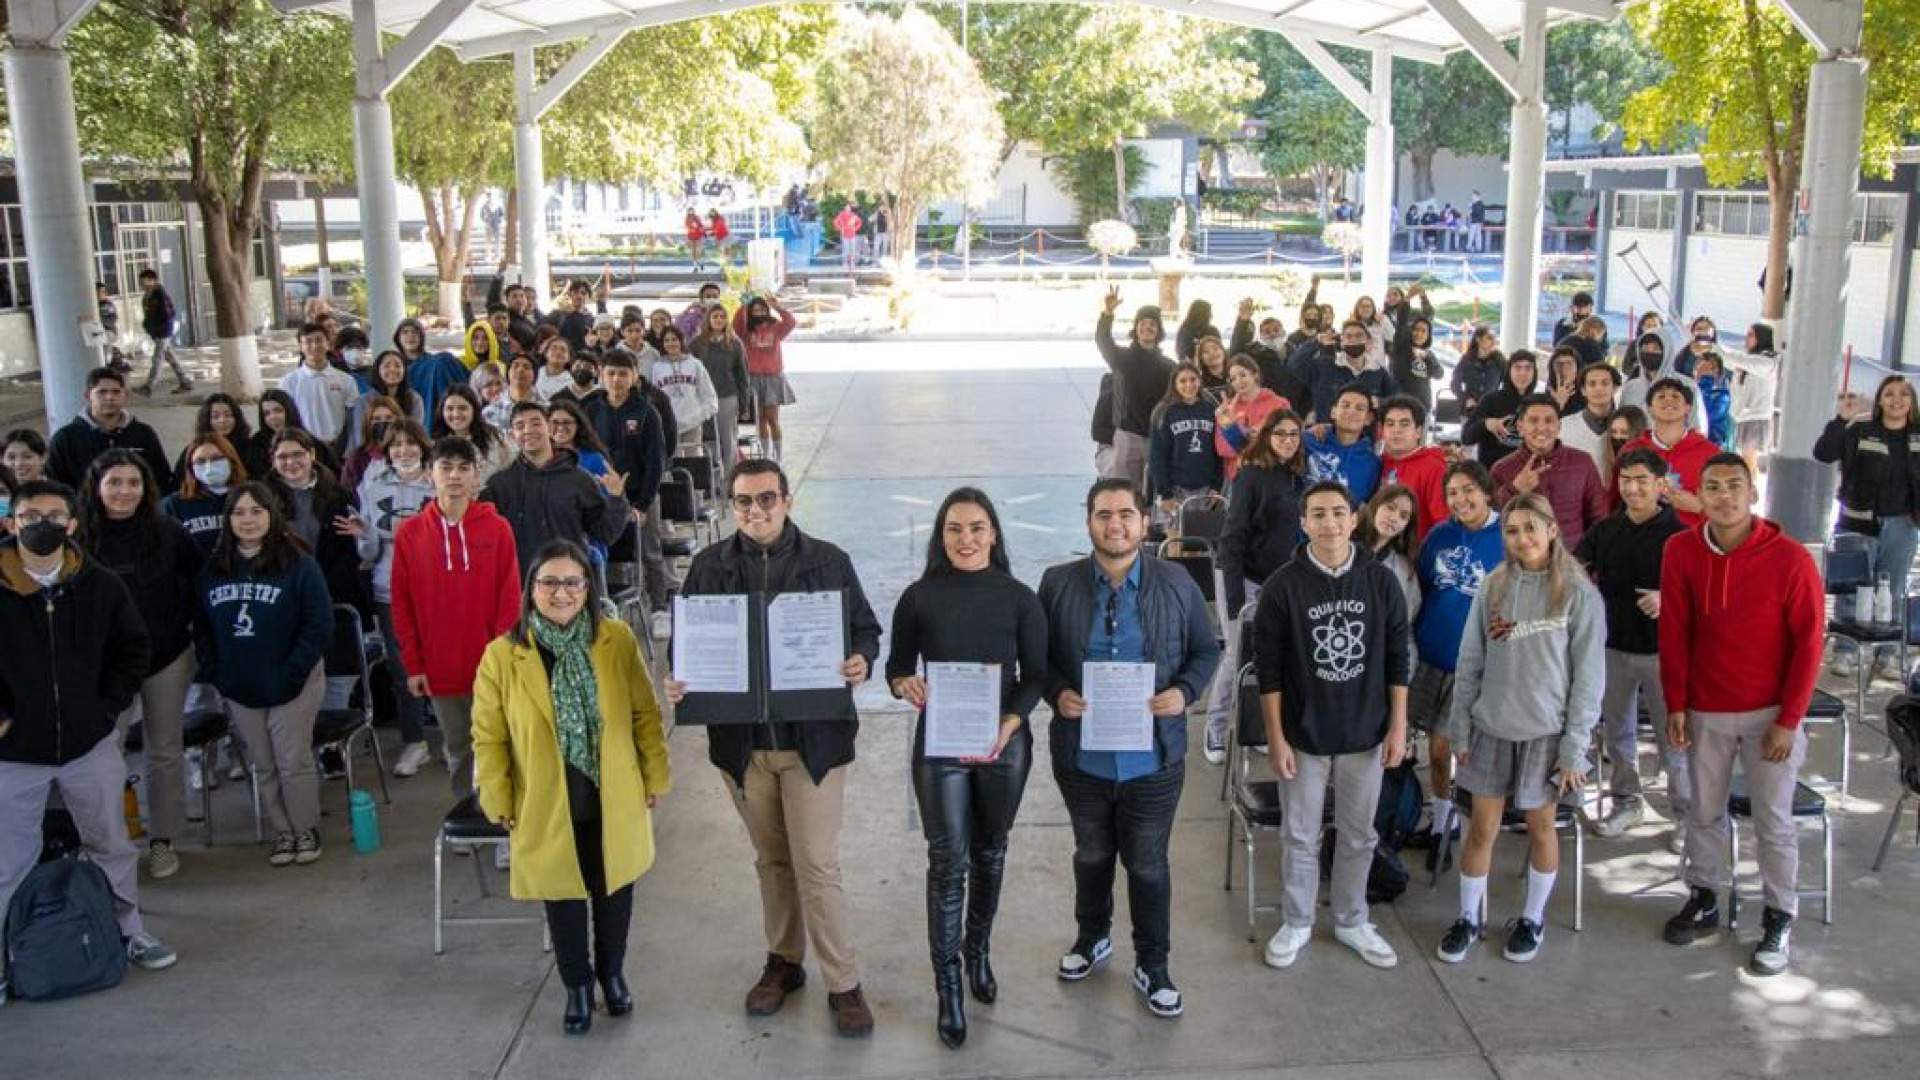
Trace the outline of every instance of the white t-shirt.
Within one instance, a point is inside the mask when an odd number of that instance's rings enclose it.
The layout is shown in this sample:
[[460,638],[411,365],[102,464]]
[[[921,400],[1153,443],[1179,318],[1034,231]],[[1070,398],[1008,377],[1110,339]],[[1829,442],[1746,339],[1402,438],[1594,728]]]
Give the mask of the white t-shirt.
[[294,400],[305,428],[317,438],[328,443],[336,441],[346,425],[350,411],[360,392],[355,380],[344,372],[330,366],[317,371],[303,363],[283,378],[279,387]]

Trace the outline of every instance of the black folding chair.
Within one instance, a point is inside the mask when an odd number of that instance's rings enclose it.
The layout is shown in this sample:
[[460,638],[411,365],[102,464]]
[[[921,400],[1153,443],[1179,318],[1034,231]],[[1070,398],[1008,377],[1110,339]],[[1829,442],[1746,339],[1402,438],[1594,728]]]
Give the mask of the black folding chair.
[[[1898,777],[1902,790],[1889,814],[1887,826],[1872,866],[1873,873],[1880,871],[1908,800],[1920,795],[1920,700],[1903,694],[1894,697],[1886,706],[1887,732],[1898,756]],[[1920,843],[1920,814],[1916,814],[1916,843]]]
[[333,632],[324,656],[324,674],[328,679],[351,678],[354,682],[345,708],[319,710],[311,742],[315,753],[331,750],[339,754],[344,764],[344,777],[349,793],[354,789],[354,744],[363,737],[375,760],[383,801],[391,804],[384,758],[375,729],[372,702],[372,685],[363,624],[358,611],[350,605],[334,604],[333,609]]

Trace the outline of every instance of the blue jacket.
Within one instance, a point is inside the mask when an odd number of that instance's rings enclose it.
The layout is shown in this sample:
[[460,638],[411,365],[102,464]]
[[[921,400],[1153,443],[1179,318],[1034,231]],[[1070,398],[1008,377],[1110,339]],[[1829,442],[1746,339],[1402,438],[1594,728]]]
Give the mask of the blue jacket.
[[268,708],[286,704],[298,695],[320,660],[333,633],[332,601],[319,564],[302,553],[288,569],[276,575],[222,574],[211,563],[201,572],[196,590],[200,618],[196,620],[196,650],[202,678],[213,683],[223,696],[250,708]]
[[1469,530],[1451,517],[1431,530],[1421,548],[1416,568],[1423,598],[1414,626],[1418,658],[1424,663],[1452,673],[1456,666],[1460,644],[1473,602],[1488,574],[1504,559],[1504,545],[1498,513],[1493,513],[1478,530]]
[[[1156,665],[1156,691],[1176,686],[1182,689],[1189,704],[1199,701],[1209,686],[1221,658],[1221,649],[1208,618],[1205,598],[1187,573],[1141,552],[1140,614],[1147,653]],[[1058,716],[1058,698],[1062,689],[1078,690],[1094,613],[1094,564],[1090,556],[1047,568],[1040,585],[1039,598],[1048,618],[1048,667],[1044,697],[1056,712],[1048,730],[1053,760],[1067,766],[1075,765],[1080,739],[1080,722]],[[1187,744],[1185,716],[1155,717],[1156,744],[1163,763],[1182,761]]]
[[1340,445],[1335,433],[1330,428],[1324,441],[1309,433],[1305,436],[1304,447],[1307,458],[1307,478],[1309,483],[1325,479],[1337,480],[1345,484],[1356,506],[1371,498],[1379,483],[1381,464],[1370,438],[1364,434],[1352,444]]
[[1151,435],[1149,469],[1152,491],[1157,499],[1174,490],[1220,490],[1223,465],[1214,447],[1215,406],[1203,398],[1192,404],[1177,402],[1165,406]]
[[1723,448],[1730,447],[1733,430],[1731,391],[1727,380],[1723,377],[1708,377],[1696,381],[1706,418],[1708,440]]

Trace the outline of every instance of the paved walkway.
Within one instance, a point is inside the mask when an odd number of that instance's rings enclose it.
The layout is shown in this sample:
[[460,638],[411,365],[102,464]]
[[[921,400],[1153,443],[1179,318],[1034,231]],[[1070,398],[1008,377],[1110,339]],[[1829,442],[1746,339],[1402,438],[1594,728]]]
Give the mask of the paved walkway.
[[[1001,1002],[971,1008],[972,1038],[957,1054],[935,1041],[924,929],[924,851],[907,779],[910,720],[881,693],[869,692],[843,842],[847,896],[878,1033],[860,1044],[835,1039],[817,972],[776,1018],[748,1019],[739,1005],[764,956],[751,850],[696,729],[672,734],[676,787],[656,816],[659,862],[639,886],[629,968],[639,1007],[631,1020],[599,1019],[586,1039],[560,1034],[560,988],[535,926],[450,928],[445,956],[430,953],[431,833],[450,799],[442,772],[396,782],[381,853],[359,857],[347,843],[342,786],[325,788],[327,855],[316,867],[271,870],[252,839],[243,793],[230,784],[216,793],[216,847],[185,836],[181,875],[143,888],[151,925],[182,953],[166,974],[133,973],[119,990],[65,1003],[0,1008],[0,1056],[8,1076],[250,1077],[635,1077],[1310,1076],[1340,1078],[1910,1076],[1920,1047],[1920,964],[1912,948],[1920,907],[1920,856],[1903,836],[1883,876],[1866,874],[1895,787],[1877,735],[1856,739],[1855,799],[1837,825],[1838,923],[1823,928],[1809,904],[1790,975],[1759,982],[1738,972],[1756,928],[1697,950],[1672,950],[1657,939],[1680,894],[1656,823],[1619,842],[1588,842],[1586,930],[1572,932],[1571,858],[1552,906],[1544,954],[1528,968],[1507,964],[1489,947],[1458,968],[1430,960],[1433,944],[1455,912],[1451,877],[1374,912],[1403,961],[1390,973],[1366,968],[1322,931],[1293,972],[1267,970],[1246,931],[1243,892],[1220,889],[1225,815],[1216,772],[1194,757],[1174,836],[1174,974],[1187,994],[1188,1016],[1171,1023],[1149,1017],[1128,985],[1123,889],[1114,968],[1078,986],[1057,982],[1051,968],[1072,935],[1068,821],[1044,760],[1037,762],[1016,829],[996,944]],[[956,483],[982,483],[1001,503],[1017,571],[1026,579],[1083,545],[1078,501],[1092,475],[1085,432],[1095,369],[1078,353],[1049,362],[1045,344],[999,352],[1003,370],[953,370],[955,358],[930,347],[892,356],[827,346],[795,348],[798,396],[787,443],[800,523],[852,550],[883,618],[919,564],[934,503]],[[1520,903],[1522,843],[1508,838],[1498,849],[1491,904],[1497,922]],[[476,898],[469,865],[451,859],[448,885],[460,911],[509,907]],[[1836,732],[1814,732],[1814,770],[1834,773]],[[1261,888],[1274,896],[1276,852],[1261,842]]]

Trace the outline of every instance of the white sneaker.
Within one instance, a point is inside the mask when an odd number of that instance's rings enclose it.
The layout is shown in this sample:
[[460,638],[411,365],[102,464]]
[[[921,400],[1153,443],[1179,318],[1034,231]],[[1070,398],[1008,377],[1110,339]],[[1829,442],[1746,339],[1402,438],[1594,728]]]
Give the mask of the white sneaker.
[[1217,738],[1210,724],[1203,735],[1203,754],[1208,764],[1218,766],[1225,762],[1227,755],[1227,748],[1224,743],[1224,735]]
[[1644,816],[1644,804],[1640,798],[1627,796],[1617,798],[1608,813],[1594,825],[1593,832],[1603,838],[1618,838],[1628,830],[1640,824]]
[[661,610],[653,613],[650,620],[650,628],[651,636],[656,640],[666,640],[671,634],[671,619],[669,611]]
[[425,741],[405,744],[393,767],[393,774],[398,777],[411,777],[417,774],[421,768],[431,760],[431,751]]
[[1268,941],[1264,950],[1264,962],[1271,967],[1282,969],[1292,966],[1311,939],[1312,926],[1283,926]]
[[1673,828],[1669,830],[1666,841],[1666,846],[1669,852],[1677,856],[1684,856],[1686,847],[1686,831],[1684,823],[1675,823]]
[[1350,927],[1336,927],[1334,933],[1335,939],[1351,949],[1370,965],[1381,969],[1394,968],[1397,964],[1397,954],[1378,932],[1374,924],[1369,923]]

